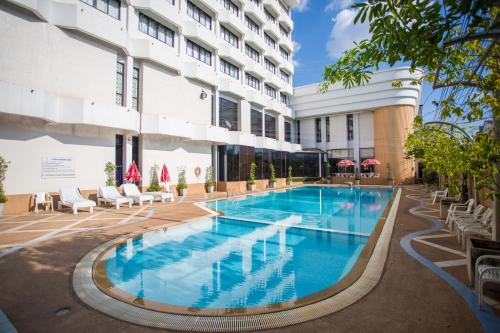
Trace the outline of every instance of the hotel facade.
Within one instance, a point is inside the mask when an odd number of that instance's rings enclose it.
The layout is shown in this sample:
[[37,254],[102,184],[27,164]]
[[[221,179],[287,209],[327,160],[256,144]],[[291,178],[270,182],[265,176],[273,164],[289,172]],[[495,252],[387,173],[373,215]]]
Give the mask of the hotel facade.
[[[360,163],[364,158],[375,157],[383,163],[392,163],[397,181],[412,178],[412,162],[402,160],[402,143],[414,117],[420,96],[420,87],[411,87],[408,82],[416,76],[403,67],[377,73],[367,85],[347,91],[335,85],[325,94],[318,93],[318,84],[293,89],[292,30],[291,10],[299,1],[294,0],[8,0],[0,4],[0,155],[11,162],[4,185],[9,199],[5,213],[28,211],[30,194],[41,191],[56,192],[62,187],[77,186],[85,193],[92,193],[105,182],[104,166],[108,161],[117,165],[116,182],[121,183],[128,166],[135,160],[143,174],[143,186],[149,185],[152,167],[166,163],[175,185],[179,172],[185,170],[190,192],[203,192],[206,170],[210,165],[214,168],[219,190],[244,189],[251,161],[256,161],[258,186],[265,186],[271,162],[276,168],[276,176],[283,182],[290,164],[296,177],[316,177],[324,174],[324,164],[329,159],[348,158]],[[403,88],[392,88],[392,80],[402,80]]]

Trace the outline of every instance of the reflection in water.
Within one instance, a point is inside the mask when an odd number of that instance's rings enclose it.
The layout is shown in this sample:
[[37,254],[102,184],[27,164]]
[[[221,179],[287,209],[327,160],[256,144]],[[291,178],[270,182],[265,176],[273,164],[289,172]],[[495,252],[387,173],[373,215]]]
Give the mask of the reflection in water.
[[[380,215],[377,211],[369,211],[365,205],[382,205],[381,198],[374,195],[360,195],[359,191],[349,191],[339,196],[329,188],[318,191],[307,191],[306,187],[301,194],[291,193],[302,189],[236,201],[231,200],[213,203],[222,211],[242,214],[246,210],[246,217],[254,222],[236,220],[232,218],[208,218],[166,230],[152,231],[118,246],[107,254],[106,271],[111,282],[117,287],[134,296],[136,304],[143,304],[144,299],[161,303],[198,308],[234,308],[269,305],[304,297],[328,288],[348,273],[356,261],[368,237],[306,229],[315,226],[331,226],[353,232],[364,230],[363,225]],[[319,218],[315,225],[311,223],[313,217]],[[262,204],[261,199],[268,202],[267,207]]]

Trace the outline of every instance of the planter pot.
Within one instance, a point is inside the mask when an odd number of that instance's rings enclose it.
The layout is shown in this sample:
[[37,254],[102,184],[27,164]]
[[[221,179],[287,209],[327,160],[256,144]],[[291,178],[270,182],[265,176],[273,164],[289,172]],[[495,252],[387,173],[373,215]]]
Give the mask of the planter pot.
[[187,196],[188,194],[188,189],[181,189],[179,190],[180,196]]
[[207,186],[206,191],[207,189],[207,193],[213,193],[214,191],[214,187],[213,185],[211,186]]
[[5,203],[0,203],[0,217],[4,216],[3,215],[3,214]]
[[287,180],[286,183],[287,186],[291,186],[292,185],[292,181],[291,180]]
[[256,187],[256,185],[254,184],[247,184],[247,189],[250,191],[255,191]]
[[276,183],[274,182],[270,182],[269,184],[269,188],[270,188],[274,189],[276,185]]

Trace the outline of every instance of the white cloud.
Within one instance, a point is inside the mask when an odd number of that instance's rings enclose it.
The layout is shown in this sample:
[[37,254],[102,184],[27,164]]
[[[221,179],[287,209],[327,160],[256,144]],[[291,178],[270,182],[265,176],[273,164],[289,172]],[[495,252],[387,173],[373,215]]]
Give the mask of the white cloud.
[[353,0],[330,0],[326,7],[325,5],[324,11],[326,12],[344,10],[342,9],[350,8],[353,3]]
[[302,47],[300,43],[296,41],[292,41],[293,45],[293,53],[295,53],[299,52],[299,51],[301,48]]
[[299,3],[294,9],[299,12],[302,12],[308,9],[309,1],[310,0],[300,0]]
[[329,58],[335,59],[342,55],[343,52],[353,47],[354,45],[354,41],[358,41],[370,38],[369,27],[368,21],[362,24],[358,22],[355,26],[353,22],[357,12],[355,9],[342,9],[333,19],[334,23],[328,40],[326,46]]

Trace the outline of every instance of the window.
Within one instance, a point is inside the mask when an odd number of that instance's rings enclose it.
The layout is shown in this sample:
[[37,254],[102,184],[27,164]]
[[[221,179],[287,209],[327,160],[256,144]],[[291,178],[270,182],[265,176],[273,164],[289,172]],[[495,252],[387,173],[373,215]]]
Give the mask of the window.
[[119,20],[120,18],[120,10],[121,4],[119,0],[80,0],[83,2],[112,17]]
[[[364,160],[368,159],[375,158],[374,148],[360,148],[359,151],[360,165]],[[365,167],[361,167],[360,170],[361,172],[366,173],[375,172],[375,167],[374,165],[370,165]]]
[[245,44],[245,52],[247,55],[248,56],[255,61],[255,62],[260,63],[260,56],[259,52],[247,44]]
[[211,59],[212,55],[211,52],[202,47],[195,43],[189,40],[186,40],[186,53],[196,59],[209,65],[211,65]]
[[249,29],[250,30],[258,34],[260,33],[260,28],[258,24],[247,16],[245,14],[245,18],[246,24]]
[[284,5],[282,1],[278,1],[279,4],[285,13],[289,16],[290,16],[290,9],[286,6]]
[[206,13],[201,9],[195,5],[190,1],[187,1],[187,14],[202,25],[211,30],[212,28],[212,20],[211,16]]
[[285,72],[282,70],[280,70],[280,76],[282,80],[288,83],[290,82],[290,78],[289,74]]
[[239,17],[239,7],[231,1],[229,0],[223,0],[223,4],[224,8],[228,10],[233,14],[238,17]]
[[274,39],[266,33],[264,33],[264,39],[267,45],[271,46],[274,50],[276,46],[276,43]]
[[282,35],[288,38],[289,38],[289,34],[290,35],[288,30],[280,24],[279,26],[280,32]]
[[116,73],[117,71],[116,84],[116,104],[120,106],[124,106],[124,63],[119,61],[117,62],[117,66]]
[[300,135],[300,120],[297,120],[296,123],[296,143],[299,144],[300,144],[301,140]]
[[330,164],[332,167],[332,173],[353,173],[354,171],[354,166],[342,167],[338,167],[336,164],[342,160],[353,160],[354,156],[353,154],[355,150],[351,149],[334,149],[328,151],[328,160]]
[[275,64],[274,64],[269,60],[267,58],[263,59],[265,60],[265,68],[269,71],[274,74],[276,74],[276,68]]
[[287,121],[286,120],[284,124],[285,126],[285,141],[287,142],[291,142],[291,123]]
[[265,117],[265,135],[266,137],[275,139],[276,137],[276,119],[275,117],[268,114],[266,114]]
[[330,142],[330,117],[326,117],[325,119],[326,125],[326,142]]
[[223,26],[221,24],[221,35],[224,40],[230,44],[237,48],[239,48],[239,40],[238,36],[233,33]]
[[124,139],[123,135],[116,135],[115,138],[115,167],[116,165],[115,173],[115,177],[116,185],[119,186],[123,183],[123,166],[124,148],[123,150],[124,143]]
[[287,105],[288,103],[288,96],[285,94],[280,92],[280,100],[282,104]]
[[353,130],[353,115],[351,114],[347,115],[346,115],[347,133],[347,139],[350,141],[354,139]]
[[135,67],[133,69],[132,91],[132,108],[135,110],[139,110],[139,97],[140,81],[139,83],[140,78],[139,73],[140,75],[139,68]]
[[280,50],[280,54],[283,59],[288,60],[289,60],[289,54],[286,50],[281,47],[279,48]]
[[315,126],[316,142],[319,143],[322,141],[321,128],[321,118],[315,118]]
[[278,98],[277,97],[276,89],[275,89],[267,84],[264,85],[264,90],[265,94],[273,98],[274,99]]
[[150,18],[141,13],[139,15],[139,30],[144,33],[154,38],[159,40],[164,43],[173,47],[174,45],[174,31],[170,29]]
[[221,97],[219,99],[219,126],[229,129],[231,131],[238,131],[238,107],[237,103],[231,101]]
[[263,135],[262,122],[262,112],[252,109],[251,112],[251,134],[253,134],[257,136],[261,136]]
[[261,0],[250,0],[250,2],[252,2],[259,6],[261,2]]
[[247,85],[257,90],[260,90],[260,80],[251,75],[252,74],[245,73],[246,79],[245,77],[246,83]]
[[265,15],[267,19],[268,20],[275,24],[276,23],[276,19],[270,11],[268,11],[265,7],[264,9]]
[[236,79],[239,79],[239,75],[240,71],[238,67],[234,65],[223,59],[220,59],[220,71]]

